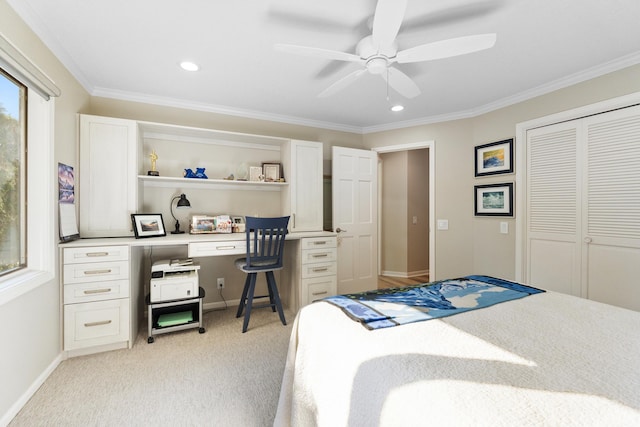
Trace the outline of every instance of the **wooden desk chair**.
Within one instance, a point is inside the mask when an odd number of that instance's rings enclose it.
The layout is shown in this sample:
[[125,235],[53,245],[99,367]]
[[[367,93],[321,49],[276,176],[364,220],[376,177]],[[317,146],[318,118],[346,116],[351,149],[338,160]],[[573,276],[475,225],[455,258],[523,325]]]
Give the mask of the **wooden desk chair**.
[[[281,302],[273,272],[283,268],[283,252],[289,217],[268,218],[246,217],[246,240],[247,247],[246,258],[242,258],[235,261],[236,267],[248,274],[245,283],[236,317],[240,317],[244,310],[243,334],[247,329],[252,308],[271,307],[273,312],[277,309],[281,322],[286,325]],[[264,271],[267,281],[268,295],[254,296],[257,274]],[[258,298],[268,298],[270,302],[259,305],[253,305],[253,299]]]

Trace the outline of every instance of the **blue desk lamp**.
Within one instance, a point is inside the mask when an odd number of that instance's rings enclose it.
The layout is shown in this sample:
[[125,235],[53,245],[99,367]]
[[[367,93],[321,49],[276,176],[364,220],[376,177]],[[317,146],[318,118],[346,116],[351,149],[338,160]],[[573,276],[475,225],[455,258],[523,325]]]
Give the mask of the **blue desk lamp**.
[[176,207],[179,209],[189,209],[191,206],[189,201],[184,193],[179,196],[173,197],[170,204],[171,215],[175,221],[175,230],[170,232],[173,234],[181,234],[185,232],[180,229],[180,225],[179,221],[175,216],[173,210],[173,202],[177,199],[179,199]]

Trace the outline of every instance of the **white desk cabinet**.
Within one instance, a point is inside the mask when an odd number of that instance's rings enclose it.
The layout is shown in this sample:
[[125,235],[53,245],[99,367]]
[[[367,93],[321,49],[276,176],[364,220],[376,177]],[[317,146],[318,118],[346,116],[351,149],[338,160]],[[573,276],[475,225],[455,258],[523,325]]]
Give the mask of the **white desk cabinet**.
[[337,238],[332,236],[302,238],[291,243],[296,246],[284,250],[287,257],[287,270],[283,275],[284,287],[290,292],[287,301],[290,309],[296,311],[316,300],[329,296],[336,295],[337,291]]
[[283,214],[290,215],[289,232],[323,231],[323,147],[321,143],[316,142],[292,140],[285,148],[282,155],[285,173],[289,182],[289,191],[283,196]]
[[63,272],[63,282],[64,350],[69,352],[85,350],[77,354],[91,353],[93,349],[109,345],[109,349],[130,346],[133,340],[131,322],[130,296],[131,292],[129,245],[118,246],[93,246],[64,248],[62,252]]
[[138,183],[137,179],[138,157],[137,123],[131,120],[85,115],[80,115],[80,148],[79,191],[79,209],[80,234],[84,237],[113,237],[133,235],[130,214],[138,212]]

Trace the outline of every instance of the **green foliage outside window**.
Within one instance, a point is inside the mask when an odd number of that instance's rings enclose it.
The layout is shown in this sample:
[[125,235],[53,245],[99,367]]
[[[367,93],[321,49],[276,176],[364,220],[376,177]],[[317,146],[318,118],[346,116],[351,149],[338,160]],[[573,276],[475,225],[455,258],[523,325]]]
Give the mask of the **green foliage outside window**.
[[[20,111],[25,111],[21,106],[24,90],[15,82],[0,74],[1,83],[0,88],[0,274],[11,271],[24,265],[23,249],[21,246],[23,241],[21,216],[23,212],[21,198],[22,184],[20,180],[24,149],[23,139],[24,125],[20,119]],[[8,112],[4,105],[16,105],[15,113]]]

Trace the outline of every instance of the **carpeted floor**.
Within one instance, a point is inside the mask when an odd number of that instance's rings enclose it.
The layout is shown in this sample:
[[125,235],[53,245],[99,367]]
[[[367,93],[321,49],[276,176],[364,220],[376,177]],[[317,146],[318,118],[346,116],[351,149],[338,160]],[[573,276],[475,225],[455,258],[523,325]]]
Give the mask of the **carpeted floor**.
[[248,332],[241,333],[242,319],[235,319],[235,308],[231,307],[225,310],[206,312],[203,317],[207,333],[201,334],[195,329],[156,336],[155,344],[147,344],[146,322],[142,322],[141,329],[132,350],[119,350],[64,360],[9,425],[12,427],[27,426],[271,426],[275,415],[293,317],[292,312],[285,311],[288,326],[281,325],[277,314],[268,309],[255,310],[252,314]]

